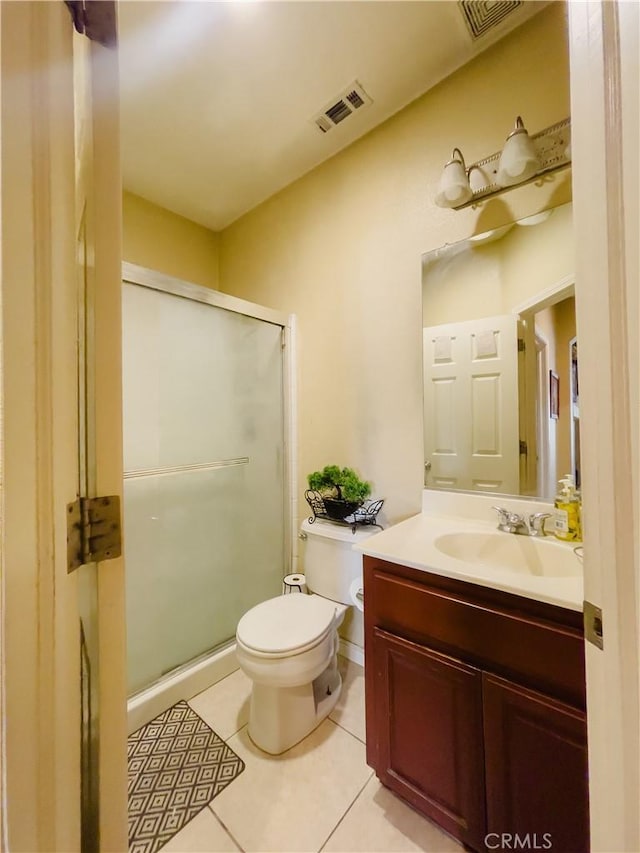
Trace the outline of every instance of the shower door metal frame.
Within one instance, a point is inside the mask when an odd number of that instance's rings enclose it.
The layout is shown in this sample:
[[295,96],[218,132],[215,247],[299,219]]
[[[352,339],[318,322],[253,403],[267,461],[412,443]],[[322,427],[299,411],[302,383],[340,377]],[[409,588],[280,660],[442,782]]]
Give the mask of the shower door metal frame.
[[[283,568],[283,575],[295,570],[297,538],[293,535],[297,521],[297,502],[296,495],[297,473],[297,448],[295,344],[296,324],[295,314],[287,314],[199,285],[181,280],[163,273],[124,261],[122,265],[122,283],[132,284],[205,304],[281,327],[283,335],[283,416],[284,470],[284,548],[285,564]],[[152,472],[131,472],[133,476],[142,476]],[[227,460],[233,464],[241,464],[243,460]],[[208,465],[187,467],[214,467]],[[152,473],[166,473],[160,470]]]

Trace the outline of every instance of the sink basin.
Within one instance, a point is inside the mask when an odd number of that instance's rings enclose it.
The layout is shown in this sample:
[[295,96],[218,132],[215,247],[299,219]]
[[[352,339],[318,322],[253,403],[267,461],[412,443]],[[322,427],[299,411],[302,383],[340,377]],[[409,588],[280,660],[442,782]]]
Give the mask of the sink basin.
[[496,568],[519,574],[552,578],[567,577],[577,577],[582,575],[582,566],[580,560],[573,552],[570,547],[547,539],[499,532],[461,532],[439,535],[434,541],[435,547],[443,554],[466,563]]

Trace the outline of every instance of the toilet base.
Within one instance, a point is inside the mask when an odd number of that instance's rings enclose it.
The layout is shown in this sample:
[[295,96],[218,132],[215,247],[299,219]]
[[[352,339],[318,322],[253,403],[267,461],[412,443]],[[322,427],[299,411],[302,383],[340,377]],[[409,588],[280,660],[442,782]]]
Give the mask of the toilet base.
[[254,682],[250,702],[249,735],[254,744],[267,753],[274,755],[280,754],[291,748],[314,730],[329,714],[335,706],[341,693],[342,680],[334,657],[328,667],[311,683],[295,687],[274,687]]

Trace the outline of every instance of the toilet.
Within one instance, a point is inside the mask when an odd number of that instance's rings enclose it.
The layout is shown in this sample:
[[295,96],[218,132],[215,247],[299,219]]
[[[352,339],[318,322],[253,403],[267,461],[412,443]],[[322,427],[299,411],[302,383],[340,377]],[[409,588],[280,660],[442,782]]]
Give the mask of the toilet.
[[357,597],[362,585],[362,556],[352,550],[352,546],[377,532],[376,528],[353,528],[319,520],[304,520],[300,535],[305,545],[303,568],[309,594],[295,593],[277,596],[253,607],[239,621],[236,634],[236,650],[239,666],[253,682],[249,718],[249,736],[259,748],[270,754],[280,754],[300,741],[325,719],[338,701],[342,684],[337,666],[338,630],[350,605],[361,606]]

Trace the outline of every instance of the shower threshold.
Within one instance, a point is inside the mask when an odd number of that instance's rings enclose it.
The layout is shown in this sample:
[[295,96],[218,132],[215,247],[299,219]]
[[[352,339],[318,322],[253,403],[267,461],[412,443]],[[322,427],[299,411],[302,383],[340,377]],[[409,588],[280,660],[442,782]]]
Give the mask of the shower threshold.
[[225,644],[214,649],[185,664],[171,670],[154,683],[129,697],[127,704],[128,733],[133,732],[162,712],[181,700],[188,700],[238,669],[235,651],[236,647],[235,641],[231,640]]

